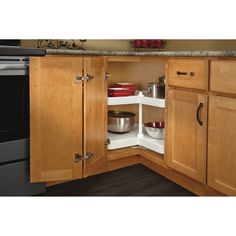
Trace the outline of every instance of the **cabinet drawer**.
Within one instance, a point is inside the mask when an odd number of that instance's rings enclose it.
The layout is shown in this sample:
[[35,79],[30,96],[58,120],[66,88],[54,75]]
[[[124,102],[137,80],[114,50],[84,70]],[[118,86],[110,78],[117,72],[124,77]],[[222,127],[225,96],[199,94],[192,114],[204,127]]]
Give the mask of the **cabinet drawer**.
[[207,79],[208,73],[208,61],[203,59],[170,59],[168,62],[168,84],[171,86],[175,86],[187,88],[193,88],[197,89],[206,90],[208,89],[208,83]]
[[210,64],[210,90],[213,91],[236,94],[236,60],[229,61],[225,60],[212,60]]

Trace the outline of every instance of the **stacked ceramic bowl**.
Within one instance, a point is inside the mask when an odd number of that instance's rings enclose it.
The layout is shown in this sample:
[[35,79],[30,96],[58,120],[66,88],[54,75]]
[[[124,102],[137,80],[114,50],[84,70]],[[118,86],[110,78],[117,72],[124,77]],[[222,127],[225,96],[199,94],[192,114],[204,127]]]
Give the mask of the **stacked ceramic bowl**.
[[135,95],[135,92],[136,88],[135,84],[131,83],[117,83],[113,86],[115,87],[108,88],[108,95],[109,97],[113,97],[130,96]]

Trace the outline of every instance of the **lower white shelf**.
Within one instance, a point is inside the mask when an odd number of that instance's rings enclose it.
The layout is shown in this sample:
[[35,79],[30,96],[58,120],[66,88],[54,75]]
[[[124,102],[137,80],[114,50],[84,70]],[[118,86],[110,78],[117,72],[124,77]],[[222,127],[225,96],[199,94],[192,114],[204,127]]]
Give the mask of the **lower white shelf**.
[[164,141],[163,139],[157,140],[159,139],[154,139],[148,136],[144,130],[143,134],[144,132],[144,136],[142,137],[137,137],[138,133],[138,128],[137,128],[132,131],[128,133],[122,134],[117,134],[108,132],[108,137],[110,140],[110,144],[107,146],[108,150],[112,150],[120,148],[128,147],[138,145],[142,146],[151,150],[159,153],[164,154]]

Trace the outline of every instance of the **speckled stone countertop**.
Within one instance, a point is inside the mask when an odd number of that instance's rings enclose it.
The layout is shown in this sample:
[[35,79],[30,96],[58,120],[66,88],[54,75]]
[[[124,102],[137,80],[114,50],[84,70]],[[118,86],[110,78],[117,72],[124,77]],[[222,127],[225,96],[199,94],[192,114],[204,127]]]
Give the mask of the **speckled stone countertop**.
[[236,51],[144,51],[140,52],[136,51],[106,51],[80,50],[60,49],[46,49],[46,54],[50,54],[69,55],[91,55],[112,56],[150,56],[171,57],[236,57]]

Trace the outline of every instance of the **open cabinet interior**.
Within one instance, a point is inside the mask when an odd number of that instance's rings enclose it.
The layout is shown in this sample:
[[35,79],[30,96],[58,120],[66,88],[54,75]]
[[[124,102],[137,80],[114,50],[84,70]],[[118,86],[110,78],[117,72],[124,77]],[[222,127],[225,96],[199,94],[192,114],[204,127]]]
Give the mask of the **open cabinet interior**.
[[149,59],[141,58],[142,59],[133,58],[123,61],[118,58],[108,61],[107,71],[110,75],[108,82],[108,88],[112,87],[117,83],[134,83],[136,86],[136,92],[134,96],[120,97],[108,97],[108,111],[125,111],[135,113],[135,127],[132,131],[122,134],[108,132],[109,143],[107,147],[109,152],[115,152],[115,150],[120,151],[123,147],[127,152],[127,148],[134,149],[139,146],[142,151],[142,154],[146,154],[153,157],[158,156],[157,158],[164,160],[164,142],[165,138],[161,139],[155,139],[149,136],[143,125],[149,122],[165,121],[165,99],[163,99],[148,97],[147,90],[148,83],[153,82],[158,82],[160,77],[165,76],[165,71],[166,65],[164,60]]

